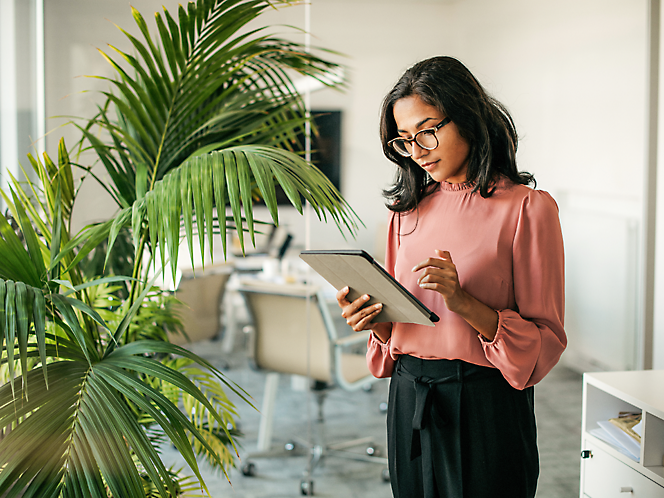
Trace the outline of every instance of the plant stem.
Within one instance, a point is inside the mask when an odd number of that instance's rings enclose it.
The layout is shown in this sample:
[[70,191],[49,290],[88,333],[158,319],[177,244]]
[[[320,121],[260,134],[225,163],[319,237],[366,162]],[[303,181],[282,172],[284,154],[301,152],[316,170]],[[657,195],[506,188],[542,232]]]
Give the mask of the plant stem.
[[137,257],[135,258],[133,271],[132,276],[133,279],[131,285],[131,289],[129,299],[129,308],[134,304],[136,293],[137,287],[139,283],[139,279],[138,278],[141,272],[142,264],[142,259],[141,257],[143,253],[145,245],[147,244],[147,227],[146,227],[141,237],[136,253]]

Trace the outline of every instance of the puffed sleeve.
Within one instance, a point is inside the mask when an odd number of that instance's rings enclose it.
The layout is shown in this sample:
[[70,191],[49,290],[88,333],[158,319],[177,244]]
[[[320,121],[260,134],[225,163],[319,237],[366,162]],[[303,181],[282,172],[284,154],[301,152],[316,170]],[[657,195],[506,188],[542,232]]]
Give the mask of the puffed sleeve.
[[498,310],[499,317],[498,330],[493,342],[481,341],[486,357],[514,388],[521,389],[534,385],[544,377],[558,361],[567,344],[564,328],[564,257],[562,236],[556,203],[547,192],[533,190],[523,199],[513,242],[513,275],[516,310]]
[[382,378],[391,377],[395,362],[390,353],[391,339],[388,339],[387,343],[383,343],[372,333],[368,341],[367,356],[367,364],[370,372],[377,378]]
[[[366,358],[368,367],[370,371],[375,377],[380,378],[390,377],[394,368],[395,360],[391,355],[390,351],[391,347],[391,338],[384,344],[373,334],[371,334],[368,343],[367,354]],[[390,274],[394,276],[394,270],[399,243],[399,239],[398,235],[399,231],[399,214],[391,212],[388,224],[387,244],[385,262],[385,268]]]

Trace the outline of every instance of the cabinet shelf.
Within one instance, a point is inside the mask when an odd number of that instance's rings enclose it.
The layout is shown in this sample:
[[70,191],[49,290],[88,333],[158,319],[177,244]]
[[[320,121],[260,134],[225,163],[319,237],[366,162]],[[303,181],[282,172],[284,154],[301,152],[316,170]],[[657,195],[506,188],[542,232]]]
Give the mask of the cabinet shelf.
[[[659,498],[664,496],[664,391],[664,371],[631,371],[584,374],[583,391],[582,448],[588,458],[581,459],[581,497],[602,498],[626,496],[620,489],[632,489],[630,497]],[[615,446],[596,437],[589,432],[598,427],[598,423],[618,416],[619,412],[642,413],[642,433],[639,460],[635,461],[624,454]]]
[[661,482],[664,483],[664,466],[646,466],[645,469],[650,472],[661,478]]

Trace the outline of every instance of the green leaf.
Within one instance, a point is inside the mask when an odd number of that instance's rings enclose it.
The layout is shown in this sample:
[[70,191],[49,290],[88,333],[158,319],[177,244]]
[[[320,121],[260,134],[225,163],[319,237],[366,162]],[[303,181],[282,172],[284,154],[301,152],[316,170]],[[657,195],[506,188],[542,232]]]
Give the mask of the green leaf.
[[[135,249],[134,260],[139,262],[141,247],[140,241],[143,231],[143,223],[145,219],[146,211],[146,204],[142,198],[140,201],[135,202],[132,206],[131,214],[132,232],[132,236],[134,248]],[[108,261],[108,254],[107,259]]]
[[136,279],[130,277],[124,276],[110,276],[92,280],[76,286],[73,286],[70,282],[66,281],[62,281],[58,280],[57,282],[62,284],[66,283],[71,290],[64,293],[63,295],[67,296],[75,292],[79,292],[84,289],[92,287],[109,283],[122,282],[132,281],[136,281]]
[[[203,198],[205,195],[209,196],[209,202],[212,203],[211,190],[203,192],[203,183],[208,181],[210,177],[203,177],[202,165],[202,161],[198,160],[190,161],[190,178],[191,192],[196,220],[197,231],[199,235],[199,247],[203,268],[205,261],[205,240],[206,228],[210,225],[205,223],[205,212],[203,207],[208,201]],[[189,250],[193,256],[193,249],[190,245]],[[212,232],[208,232],[210,240]],[[192,268],[194,265],[192,258]]]
[[[186,238],[192,266],[194,266],[193,251],[193,188],[191,177],[192,162],[187,162],[182,164],[177,173],[180,188],[179,192],[182,208],[182,219],[185,229]],[[179,225],[174,222],[171,227],[171,237],[169,241],[169,247],[173,250],[179,243]],[[177,261],[177,253],[170,252],[171,261]],[[173,190],[172,194],[177,195],[179,191]],[[173,279],[175,282],[175,272],[173,272]]]
[[[132,441],[131,448],[136,454],[143,467],[159,490],[165,495],[166,489],[162,483],[163,477],[168,474],[156,451],[150,443],[143,429],[137,422],[135,417],[114,391],[105,381],[91,383],[90,392],[97,402],[105,404],[113,412],[115,420],[121,424],[122,432],[128,441]],[[166,484],[170,493],[175,493],[171,479],[166,479]]]
[[68,257],[75,249],[80,248],[74,257],[69,263],[67,267],[62,273],[67,274],[74,268],[93,250],[109,236],[109,232],[115,220],[113,219],[98,225],[88,225],[73,239],[68,242],[51,262],[48,271],[53,270],[64,259]]
[[[3,349],[6,332],[6,294],[7,296],[6,282],[0,278],[0,351]],[[0,357],[2,357],[1,353]]]
[[[108,263],[109,256],[119,233],[121,229],[128,225],[131,220],[131,216],[135,214],[133,208],[126,208],[121,211],[113,219],[108,235],[108,244],[107,253],[104,265]],[[137,210],[136,214],[140,217],[141,211]]]
[[8,279],[25,282],[33,286],[40,286],[41,282],[38,272],[33,264],[29,254],[24,248],[20,240],[14,232],[4,215],[0,215],[0,255],[0,278]]
[[73,176],[69,156],[65,144],[64,138],[60,138],[58,145],[58,170],[57,174],[58,178],[58,184],[62,190],[63,201],[65,204],[65,212],[68,219],[70,216],[75,196]]
[[56,307],[60,313],[64,321],[69,328],[89,364],[92,365],[92,360],[90,356],[91,349],[88,343],[88,338],[81,326],[69,300],[69,298],[56,294],[52,294],[48,296],[50,300]]
[[[234,1],[204,2],[187,10],[180,8],[178,23],[164,8],[164,16],[156,15],[158,35],[156,44],[142,16],[133,8],[134,18],[143,36],[141,41],[122,30],[132,44],[137,57],[115,50],[136,73],[131,79],[119,64],[108,58],[118,75],[114,83],[122,98],[107,94],[122,114],[119,127],[113,126],[114,138],[121,138],[128,150],[147,150],[152,159],[143,158],[139,161],[157,166],[155,181],[177,166],[195,150],[209,143],[224,142],[236,145],[249,130],[257,131],[256,123],[292,122],[292,129],[300,127],[304,109],[303,101],[289,83],[288,70],[330,81],[337,65],[307,53],[301,45],[259,34],[264,28],[241,31],[264,10],[273,6],[265,1]],[[289,134],[287,129],[271,136],[282,140]],[[222,118],[226,114],[237,124],[228,126]],[[102,151],[92,136],[86,135],[97,150]],[[96,123],[105,127],[113,125],[102,120]],[[180,147],[183,143],[189,143],[185,150]],[[206,127],[200,128],[203,123],[211,123]],[[107,161],[105,151],[101,160]],[[272,141],[266,136],[263,143]]]
[[222,236],[221,235],[224,257],[227,258],[227,238],[225,233],[226,221],[226,205],[227,201],[225,171],[224,166],[223,155],[207,155],[207,161],[212,163],[212,182],[214,186],[214,198],[219,225]]
[[270,214],[276,225],[278,225],[278,207],[275,189],[270,167],[262,157],[258,157],[254,155],[250,154],[246,156],[252,172],[262,196],[269,210]]
[[[116,364],[111,364],[112,360],[108,359],[96,368],[108,379],[110,385],[116,389],[147,413],[162,427],[185,460],[195,473],[201,482],[202,486],[206,489],[203,483],[199,468],[185,434],[185,427],[195,434],[196,430],[180,410],[159,392],[148,385],[137,380],[135,376],[129,374]],[[158,406],[160,410],[155,410],[154,404]]]
[[75,289],[73,285],[70,281],[66,280],[58,279],[53,279],[52,282],[54,282],[69,289],[73,292],[75,292]]
[[113,352],[123,336],[132,320],[140,308],[143,301],[147,296],[160,272],[157,272],[152,279],[145,287],[141,293],[132,304],[128,311],[119,324],[115,331],[113,331],[113,341],[108,344],[105,352],[104,357],[108,356],[112,352]]
[[24,390],[26,398],[28,400],[28,394],[27,377],[28,373],[27,356],[27,350],[28,336],[32,319],[33,312],[32,307],[34,296],[31,289],[22,282],[17,282],[15,285],[16,295],[17,333],[19,348],[19,353]]
[[250,395],[234,382],[227,380],[222,372],[216,368],[209,362],[186,349],[171,343],[160,341],[135,341],[113,351],[113,356],[143,355],[150,353],[160,353],[176,355],[189,359],[207,369],[211,372],[239,397],[253,407],[250,401]]
[[[20,200],[21,207],[24,208],[37,233],[41,234],[46,243],[50,243],[50,220],[48,216],[49,211],[47,203],[40,200],[43,196],[42,192],[43,188],[37,186],[30,178],[31,175],[20,166],[25,182],[18,182],[9,171],[11,182],[14,189]],[[38,170],[42,166],[35,161],[31,155],[28,155],[33,168]],[[8,207],[19,217],[18,211],[8,201]],[[23,187],[26,183],[30,189],[30,194]],[[44,243],[39,243],[40,249]],[[6,198],[3,191],[3,197]]]
[[50,280],[55,280],[60,278],[60,264],[55,264],[54,262],[59,255],[61,246],[62,234],[63,227],[62,226],[62,191],[60,187],[57,188],[53,226],[53,232],[50,250]]
[[[33,289],[33,294],[34,300],[32,310],[33,308],[33,320],[35,331],[35,335],[37,340],[39,351],[39,356],[41,361],[45,384],[48,389],[48,381],[46,359],[46,340],[45,336],[46,322],[46,307],[43,293],[37,289]],[[0,322],[3,320],[0,312]],[[0,301],[2,298],[2,294],[0,291]],[[0,346],[2,342],[0,337]]]
[[142,163],[138,163],[136,166],[136,198],[141,199],[145,196],[148,186],[148,169],[146,165]]
[[[207,233],[211,261],[213,262],[214,247],[213,242],[214,238],[213,235],[214,215],[213,211],[214,207],[213,180],[213,176],[211,164],[207,157],[199,159],[199,175],[201,186],[201,197],[200,202],[203,206],[197,209],[197,223],[199,236],[203,242],[203,238],[199,235]],[[198,209],[201,209],[204,217],[204,225],[198,217]],[[201,253],[204,251],[201,245]]]
[[253,206],[251,192],[251,182],[249,165],[246,157],[244,153],[240,151],[236,151],[234,155],[236,161],[240,191],[243,208],[247,222],[248,228],[252,243],[255,247],[254,225],[253,218]]
[[15,284],[13,281],[6,281],[5,313],[6,319],[5,335],[6,341],[6,354],[8,363],[11,388],[13,393],[15,393],[14,386],[14,377],[15,373],[14,366],[14,345],[16,337],[17,325],[16,295]]
[[32,265],[34,266],[37,273],[43,278],[46,274],[46,268],[44,262],[40,245],[36,234],[22,204],[17,197],[13,189],[10,189],[19,218],[20,227],[25,239]]
[[6,360],[9,367],[9,378],[12,383],[14,378],[15,343],[18,342],[19,350],[19,357],[24,384],[27,392],[27,378],[28,366],[27,362],[29,334],[33,323],[42,363],[45,363],[45,306],[42,291],[20,282],[7,281],[0,279],[0,350],[5,339]]
[[67,302],[73,307],[78,309],[90,317],[99,325],[109,331],[109,326],[101,317],[97,311],[87,304],[77,299],[63,296],[63,299]]
[[237,166],[235,157],[232,153],[223,155],[224,173],[225,171],[227,189],[234,221],[241,248],[244,254],[244,244],[240,194]]

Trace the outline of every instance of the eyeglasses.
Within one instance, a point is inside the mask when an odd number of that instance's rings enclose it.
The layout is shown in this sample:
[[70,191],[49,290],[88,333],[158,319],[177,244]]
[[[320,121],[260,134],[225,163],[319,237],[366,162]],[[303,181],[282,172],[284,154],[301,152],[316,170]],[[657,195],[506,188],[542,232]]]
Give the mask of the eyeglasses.
[[451,122],[451,118],[447,117],[444,120],[434,127],[421,130],[415,134],[412,139],[398,138],[393,139],[388,142],[388,145],[394,148],[396,152],[405,157],[409,157],[412,156],[412,152],[413,142],[416,142],[419,147],[426,150],[433,150],[437,148],[439,143],[436,132],[447,124]]

